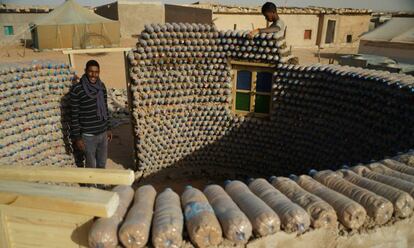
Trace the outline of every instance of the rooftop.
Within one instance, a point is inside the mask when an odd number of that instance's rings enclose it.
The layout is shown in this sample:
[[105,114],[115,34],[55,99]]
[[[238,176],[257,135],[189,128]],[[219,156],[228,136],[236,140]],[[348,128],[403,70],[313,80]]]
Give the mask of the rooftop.
[[0,4],[0,13],[48,13],[53,10],[48,6],[27,6],[23,5],[7,4]]
[[[371,14],[373,10],[367,9],[340,8],[332,8],[318,7],[313,6],[304,8],[298,7],[278,7],[278,13],[281,14]],[[215,3],[197,2],[190,5],[193,7],[212,9],[213,13],[246,13],[257,14],[261,13],[261,6],[255,7],[244,7],[227,5],[223,5]]]
[[402,17],[395,17],[390,20],[384,24],[377,28],[365,34],[361,38],[361,40],[374,41],[392,42],[408,44],[414,44],[414,18]]
[[[39,5],[24,5],[10,4],[6,4],[0,3],[0,13],[48,13],[52,11],[57,6]],[[82,6],[87,9],[92,10],[93,8],[89,6]]]

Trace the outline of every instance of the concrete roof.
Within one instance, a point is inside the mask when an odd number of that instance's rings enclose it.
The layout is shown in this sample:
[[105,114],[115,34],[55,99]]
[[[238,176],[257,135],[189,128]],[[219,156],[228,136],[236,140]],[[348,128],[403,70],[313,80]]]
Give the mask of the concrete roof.
[[140,0],[118,0],[117,3],[120,4],[133,4],[131,5],[140,4],[147,4],[160,5],[162,4],[161,1],[156,1]]
[[12,4],[0,4],[0,13],[49,13],[52,9],[48,6],[28,6]]
[[[300,8],[299,7],[278,7],[278,13],[281,14],[345,14],[363,14],[370,15],[372,12],[372,10],[366,9],[338,8],[313,7]],[[243,7],[237,6],[223,5],[212,3],[206,3],[201,1],[191,4],[192,7],[195,7],[211,9],[215,13],[246,13],[257,14],[257,13],[261,14],[261,7]]]
[[361,40],[374,41],[381,41],[392,42],[407,43],[414,44],[414,18],[394,17],[389,21],[377,28],[366,34],[361,37]]

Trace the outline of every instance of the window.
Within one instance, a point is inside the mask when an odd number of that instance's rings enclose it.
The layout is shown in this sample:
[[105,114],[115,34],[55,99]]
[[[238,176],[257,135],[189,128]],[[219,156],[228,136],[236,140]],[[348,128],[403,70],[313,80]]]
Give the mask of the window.
[[305,30],[304,33],[304,39],[307,40],[311,40],[312,34],[312,30]]
[[9,36],[14,35],[14,31],[13,26],[4,26],[4,34],[5,36]]
[[325,43],[328,44],[329,44],[334,42],[335,32],[336,21],[334,20],[328,20],[326,32]]
[[350,34],[349,33],[346,37],[346,42],[348,43],[352,43],[352,35]]
[[248,115],[260,117],[266,117],[270,114],[271,104],[272,78],[273,72],[273,65],[254,63],[232,62],[233,76],[233,109],[236,114]]

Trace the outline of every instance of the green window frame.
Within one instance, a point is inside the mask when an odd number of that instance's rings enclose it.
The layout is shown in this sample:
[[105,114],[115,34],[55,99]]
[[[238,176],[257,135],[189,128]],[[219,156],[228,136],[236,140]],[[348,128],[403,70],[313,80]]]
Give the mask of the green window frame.
[[235,114],[240,115],[258,117],[269,117],[272,106],[272,75],[275,70],[274,65],[261,63],[255,63],[235,61],[231,61],[232,74],[233,98],[232,108]]
[[6,36],[10,36],[14,35],[14,30],[13,26],[9,25],[5,25],[7,26],[3,26],[4,30],[4,35]]

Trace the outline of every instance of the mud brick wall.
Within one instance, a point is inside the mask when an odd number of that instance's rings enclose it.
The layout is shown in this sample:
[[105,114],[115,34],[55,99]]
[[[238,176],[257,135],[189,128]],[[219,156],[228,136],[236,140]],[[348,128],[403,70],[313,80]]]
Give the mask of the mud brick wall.
[[[413,83],[413,77],[347,67],[314,65],[310,66],[290,65],[296,61],[289,53],[281,33],[257,35],[253,40],[247,38],[247,31],[217,31],[214,26],[194,24],[166,24],[162,25],[148,25],[142,34],[136,49],[129,54],[132,104],[137,168],[146,176],[155,174],[166,168],[181,168],[208,174],[268,175],[275,172],[279,175],[304,172],[311,168],[323,168],[368,161],[395,154],[399,151],[407,150],[413,146],[413,93],[410,87]],[[273,64],[272,103],[270,117],[264,119],[238,115],[232,112],[233,101],[232,66],[233,61]]]

